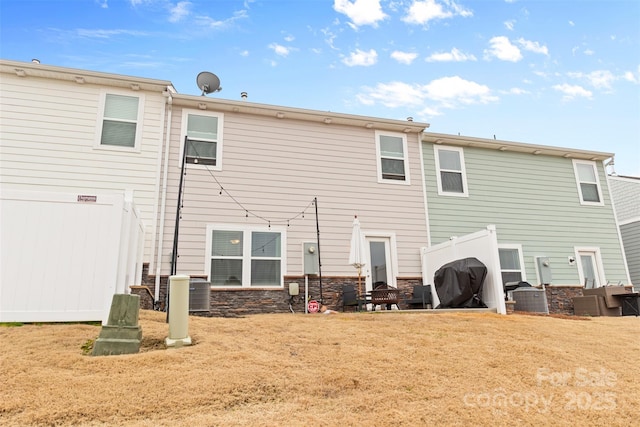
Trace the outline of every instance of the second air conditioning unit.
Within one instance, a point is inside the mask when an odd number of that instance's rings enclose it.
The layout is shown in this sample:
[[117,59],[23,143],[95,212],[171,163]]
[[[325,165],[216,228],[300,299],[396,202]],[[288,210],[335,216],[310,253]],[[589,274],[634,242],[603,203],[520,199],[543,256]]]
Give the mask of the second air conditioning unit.
[[191,279],[189,285],[189,312],[195,312],[210,311],[210,303],[211,283],[202,279]]

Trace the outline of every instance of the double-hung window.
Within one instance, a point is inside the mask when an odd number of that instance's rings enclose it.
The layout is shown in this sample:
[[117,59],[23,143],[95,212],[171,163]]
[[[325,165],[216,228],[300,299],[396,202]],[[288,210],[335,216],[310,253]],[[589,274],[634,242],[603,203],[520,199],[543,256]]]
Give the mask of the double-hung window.
[[501,273],[503,285],[509,282],[515,282],[526,281],[523,265],[522,251],[520,245],[500,245],[498,250],[500,263]]
[[137,149],[139,145],[142,115],[142,109],[143,101],[142,96],[134,96],[111,93],[104,93],[100,111],[101,117],[99,129],[98,145],[101,147],[113,147],[129,149]]
[[207,229],[208,274],[211,285],[219,287],[281,287],[283,282],[283,260],[284,232],[275,228],[265,229],[238,228],[210,225]]
[[584,205],[603,205],[602,193],[600,185],[595,162],[589,161],[573,160],[574,171],[576,178],[579,196],[580,198],[580,203]]
[[199,164],[213,167],[214,170],[221,170],[222,137],[223,121],[223,114],[212,112],[196,112],[185,110],[183,114],[183,141],[185,141],[186,151],[186,162],[189,164]]
[[468,196],[466,174],[464,160],[463,149],[458,147],[446,147],[435,145],[434,149],[437,177],[438,195],[459,196],[465,197]]
[[407,140],[405,134],[388,133],[376,131],[376,148],[378,159],[378,182],[391,182],[409,184],[409,169],[407,149]]

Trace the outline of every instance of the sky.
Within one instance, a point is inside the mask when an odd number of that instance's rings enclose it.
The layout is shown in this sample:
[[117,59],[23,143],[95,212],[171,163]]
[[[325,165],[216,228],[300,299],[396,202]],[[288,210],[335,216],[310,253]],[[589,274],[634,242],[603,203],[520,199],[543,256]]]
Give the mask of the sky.
[[273,0],[0,0],[0,58],[27,61],[37,58],[45,64],[171,81],[179,93],[200,95],[195,79],[201,71],[214,72],[221,80],[222,91],[207,96],[238,100],[244,91],[251,102],[402,120],[409,118],[432,125],[426,131],[614,153],[616,174],[640,176],[640,0]]

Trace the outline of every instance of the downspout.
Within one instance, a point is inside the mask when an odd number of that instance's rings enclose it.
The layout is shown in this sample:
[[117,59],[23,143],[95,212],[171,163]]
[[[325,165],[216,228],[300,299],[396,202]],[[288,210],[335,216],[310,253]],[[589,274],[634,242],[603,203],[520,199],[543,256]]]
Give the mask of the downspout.
[[424,165],[424,161],[423,138],[424,130],[418,133],[418,137],[419,153],[420,161],[421,181],[423,197],[423,202],[425,217],[426,233],[426,237],[427,247],[431,247],[431,235],[429,217],[429,213],[427,195],[426,178]]
[[164,235],[164,228],[166,208],[168,174],[170,145],[172,122],[172,94],[167,90],[166,100],[167,108],[167,122],[165,138],[165,148],[161,196],[159,233],[157,252],[157,259],[156,263],[154,305],[158,304],[160,300],[160,283],[163,251]]

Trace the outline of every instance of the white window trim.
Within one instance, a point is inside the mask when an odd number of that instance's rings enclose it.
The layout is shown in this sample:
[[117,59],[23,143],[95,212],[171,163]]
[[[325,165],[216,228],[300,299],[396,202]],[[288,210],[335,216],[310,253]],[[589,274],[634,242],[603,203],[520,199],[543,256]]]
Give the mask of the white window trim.
[[189,114],[203,116],[218,117],[218,128],[216,146],[216,165],[202,165],[190,163],[186,163],[185,167],[211,170],[218,171],[222,171],[223,143],[224,114],[220,112],[216,112],[192,109],[184,109],[182,113],[182,117],[180,139],[180,151],[178,159],[178,165],[180,168],[184,152],[185,138],[187,135],[187,122]]
[[[514,249],[518,251],[518,255],[520,266],[520,270],[518,270],[521,274],[521,281],[527,281],[522,246],[521,244],[498,244],[498,249]],[[506,271],[509,272],[514,272],[517,270],[503,270],[501,265],[500,267],[500,272]]]
[[[464,152],[462,147],[454,147],[450,146],[434,145],[434,153],[436,170],[436,174],[438,191],[438,195],[457,197],[469,197],[464,156]],[[442,187],[441,170],[439,160],[439,150],[456,151],[459,153],[461,166],[461,171],[454,171],[457,172],[461,172],[462,177],[463,193],[451,192],[447,192],[443,191]]]
[[582,263],[580,255],[582,253],[593,253],[595,256],[596,267],[598,274],[599,283],[600,287],[604,286],[606,283],[605,275],[603,265],[600,248],[598,247],[574,247],[575,258],[577,263],[580,285],[584,285],[585,280]]
[[[102,89],[100,92],[100,98],[98,108],[98,116],[96,130],[94,149],[114,151],[135,152],[141,152],[141,146],[145,98],[144,94],[132,93],[127,91]],[[118,95],[138,98],[138,112],[136,120],[136,131],[134,147],[127,147],[101,144],[102,136],[102,130],[104,122],[104,114],[107,95]]]
[[[593,161],[591,161],[572,159],[573,166],[579,198],[581,205],[590,206],[603,206],[604,202],[602,192],[602,188],[599,177],[598,169],[596,163]],[[577,164],[587,165],[591,165],[593,167],[595,178],[596,179],[595,183],[597,187],[598,196],[600,201],[596,202],[585,201],[582,194],[581,182],[579,177]]]
[[[280,284],[276,286],[263,287],[251,286],[250,279],[251,263],[245,263],[246,259],[251,259],[250,255],[243,255],[243,282],[241,286],[226,287],[222,286],[213,286],[210,288],[215,290],[236,289],[249,289],[253,290],[272,289],[280,289],[284,288],[284,278],[287,274],[286,249],[287,238],[286,231],[286,227],[278,226],[255,226],[224,224],[207,224],[206,229],[205,260],[204,272],[210,282],[211,266],[211,257],[212,241],[211,236],[213,230],[232,231],[243,231],[243,254],[250,253],[251,235],[252,232],[279,232],[281,236],[281,254],[280,259],[281,263],[280,270]],[[249,250],[246,249],[248,244]]]
[[[409,156],[408,152],[407,135],[403,133],[381,131],[375,130],[375,141],[377,165],[378,183],[402,185],[410,185]],[[403,156],[405,179],[401,180],[387,179],[383,178],[382,167],[382,158],[380,148],[380,136],[389,136],[402,138],[403,148]]]

